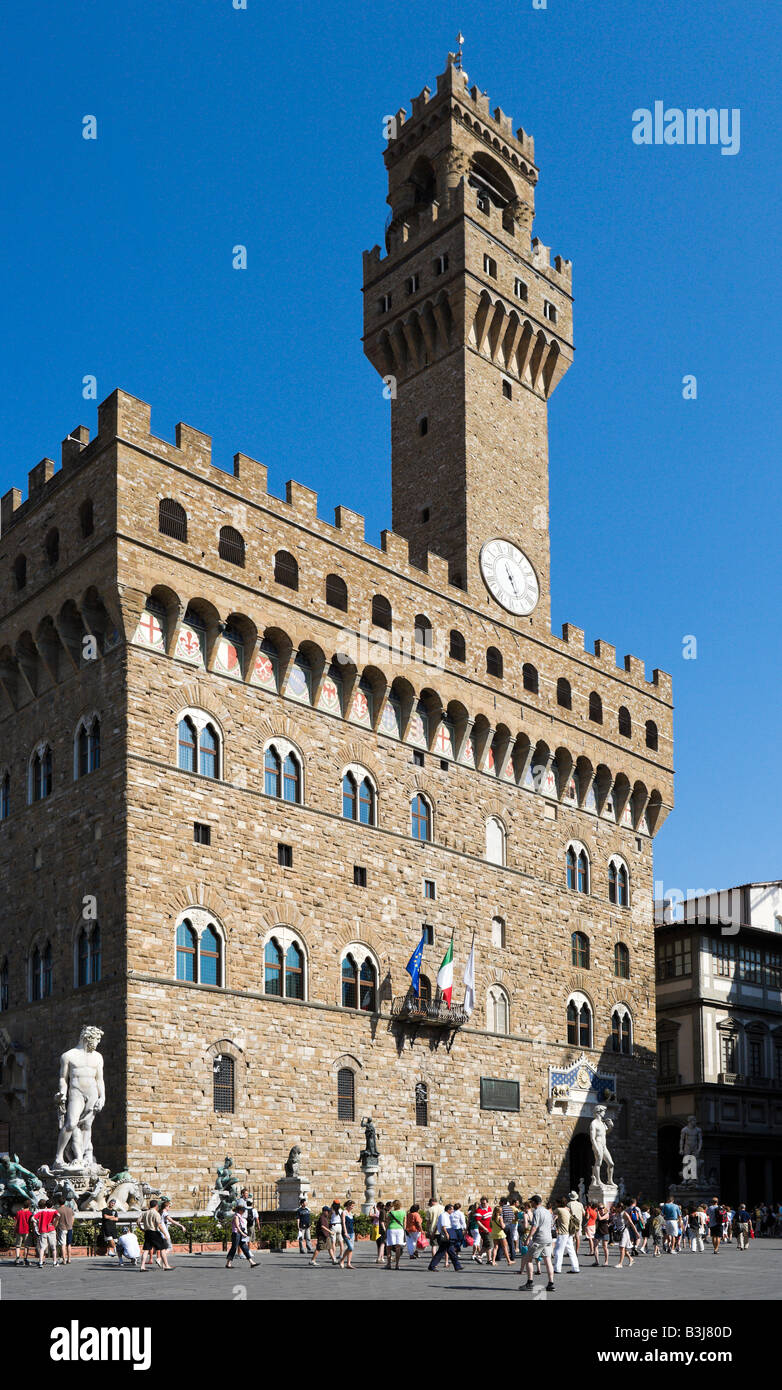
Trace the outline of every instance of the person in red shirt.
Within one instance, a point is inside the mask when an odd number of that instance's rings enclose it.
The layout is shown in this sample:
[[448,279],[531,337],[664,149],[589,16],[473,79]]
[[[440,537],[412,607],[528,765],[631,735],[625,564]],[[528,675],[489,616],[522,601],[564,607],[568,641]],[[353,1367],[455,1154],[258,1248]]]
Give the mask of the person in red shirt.
[[494,1241],[492,1233],[492,1209],[486,1197],[482,1196],[476,1208],[475,1213],[478,1224],[478,1230],[482,1244],[482,1251],[490,1258],[494,1245]]
[[57,1210],[48,1204],[46,1199],[41,1199],[32,1219],[37,1239],[39,1262],[39,1267],[43,1267],[47,1249],[51,1253],[54,1265],[57,1266],[56,1226],[58,1214]]
[[16,1247],[15,1256],[15,1264],[22,1264],[22,1252],[24,1249],[24,1264],[29,1266],[28,1251],[31,1240],[30,1223],[32,1214],[30,1202],[18,1210],[15,1216]]

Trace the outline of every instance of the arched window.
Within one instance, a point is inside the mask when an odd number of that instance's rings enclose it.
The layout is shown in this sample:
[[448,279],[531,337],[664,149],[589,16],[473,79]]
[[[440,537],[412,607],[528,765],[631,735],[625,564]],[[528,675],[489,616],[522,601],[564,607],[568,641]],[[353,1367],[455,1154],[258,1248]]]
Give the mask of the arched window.
[[592,1045],[592,1019],[591,1010],[586,1000],[580,995],[575,995],[568,1001],[566,1014],[567,1022],[567,1044],[590,1048]]
[[651,720],[647,720],[645,726],[645,739],[647,748],[657,752],[659,743],[657,724]]
[[240,532],[231,526],[225,526],[220,529],[218,549],[220,558],[236,566],[244,568],[245,564],[245,542]]
[[297,759],[292,753],[288,753],[283,764],[283,799],[289,802],[298,803],[301,799],[301,776],[300,767]]
[[449,646],[449,654],[452,659],[461,662],[466,661],[466,650],[465,637],[456,629],[450,631]]
[[629,907],[629,876],[627,866],[618,856],[613,856],[609,862],[608,873],[609,900],[612,904],[623,907]]
[[298,945],[294,941],[287,950],[285,960],[285,994],[287,998],[304,1000],[304,956]]
[[529,693],[533,693],[537,695],[539,692],[539,681],[538,672],[535,666],[530,663],[524,663],[522,674],[523,682],[523,689]]
[[621,706],[618,712],[618,726],[619,734],[626,737],[630,737],[632,731],[630,711],[625,707]]
[[354,1072],[349,1068],[342,1068],[338,1071],[337,1080],[337,1118],[342,1121],[351,1123],[355,1121],[355,1079]]
[[373,827],[376,823],[376,795],[373,783],[368,775],[361,776],[361,769],[357,768],[345,772],[342,781],[342,813],[344,818],[353,820]]
[[35,946],[31,958],[31,1001],[38,1001],[51,996],[52,990],[52,953],[51,944],[47,941],[43,947]]
[[264,760],[265,778],[265,794],[279,798],[281,794],[281,760],[274,746],[270,745],[266,751]]
[[620,942],[615,944],[614,953],[614,972],[617,977],[625,979],[630,979],[630,956],[629,949],[626,944]]
[[618,1006],[612,1010],[611,1023],[612,1051],[627,1055],[631,1054],[632,1044],[631,1020],[628,1010],[623,1006]]
[[89,937],[86,927],[82,927],[79,933],[77,944],[77,986],[81,986],[86,985],[89,981]]
[[422,973],[419,977],[419,983],[418,998],[423,1003],[430,1003],[432,999],[432,988],[430,979]]
[[79,511],[79,521],[82,538],[86,538],[93,534],[94,528],[94,514],[93,503],[91,499],[85,499],[81,505]]
[[509,1030],[509,1000],[506,992],[500,985],[494,985],[489,988],[487,999],[487,1025],[488,1031],[498,1034],[507,1034]]
[[210,926],[203,931],[200,939],[199,954],[199,979],[202,984],[221,985],[221,945],[220,938],[214,928]]
[[27,578],[27,564],[25,555],[19,555],[15,560],[13,566],[13,573],[15,585],[17,591],[21,590],[26,586]]
[[374,595],[372,601],[372,624],[375,626],[384,630],[391,631],[392,627],[392,608],[388,599],[382,595]]
[[486,664],[487,674],[496,678],[502,678],[503,674],[503,659],[501,653],[497,648],[492,646],[487,649],[486,660]]
[[571,959],[573,967],[584,969],[588,969],[590,965],[590,958],[589,939],[583,932],[574,932],[571,937]]
[[287,551],[281,550],[276,553],[274,565],[274,578],[277,583],[292,590],[297,591],[299,586],[299,568],[295,557]]
[[0,967],[0,1012],[8,1011],[9,1006],[9,968],[7,959],[5,959]]
[[46,798],[51,794],[53,785],[53,763],[51,747],[47,744],[33,755],[30,766],[30,801],[36,802]]
[[496,865],[505,866],[505,845],[506,839],[505,828],[501,820],[496,817],[490,817],[486,823],[486,857],[487,861]]
[[235,1104],[235,1065],[234,1060],[230,1055],[220,1054],[213,1059],[213,1111],[218,1114],[233,1113]]
[[176,943],[176,978],[181,981],[196,982],[197,956],[197,936],[189,921],[185,920],[177,926]]
[[362,964],[360,971],[360,986],[359,1007],[361,1011],[373,1013],[377,1011],[376,1005],[377,995],[377,974],[373,962],[367,957]]
[[346,612],[348,608],[348,592],[346,583],[339,575],[329,574],[326,579],[326,604],[334,608]]
[[567,679],[560,677],[557,681],[556,693],[557,703],[560,707],[570,710],[572,707],[572,695],[570,683]]
[[164,498],[159,502],[159,518],[158,523],[159,533],[186,542],[187,538],[187,515],[183,506],[175,500]]
[[7,819],[10,811],[10,774],[6,772],[0,780],[0,821]]
[[422,1127],[428,1126],[428,1088],[426,1082],[420,1081],[415,1084],[415,1117],[416,1125]]
[[431,809],[427,800],[422,794],[417,793],[411,803],[411,832],[413,837],[420,841],[431,841],[432,824]]
[[90,939],[90,979],[91,983],[95,983],[99,982],[101,978],[102,960],[102,946],[100,925],[96,924],[93,929],[92,935]]
[[219,747],[217,735],[212,725],[206,723],[200,731],[199,746],[199,771],[201,775],[214,779],[219,778],[219,762],[218,755]]
[[91,931],[85,924],[79,932],[76,945],[76,985],[81,986],[99,982],[101,977],[101,938],[99,925],[95,924]]
[[568,888],[585,894],[589,893],[589,860],[585,849],[576,842],[572,842],[567,846],[566,857],[566,878]]
[[266,994],[282,997],[283,989],[283,956],[282,951],[275,939],[271,939],[266,945],[264,953],[264,989]]
[[356,962],[351,954],[347,954],[342,961],[341,973],[342,989],[342,1007],[356,1009],[358,1005],[358,974]]
[[414,618],[414,633],[416,645],[421,646],[427,650],[431,650],[433,644],[432,629],[431,621],[424,615],[420,614]]
[[186,717],[179,721],[178,730],[178,765],[180,769],[190,772],[196,772],[196,733],[192,721]]
[[100,765],[100,719],[96,716],[89,721],[84,720],[79,724],[76,740],[75,776],[80,778],[98,769]]
[[45,559],[50,566],[54,566],[59,561],[60,551],[60,537],[58,528],[51,528],[45,538],[44,547]]
[[598,693],[593,691],[589,696],[589,717],[590,721],[602,724],[603,720],[603,710],[601,697]]

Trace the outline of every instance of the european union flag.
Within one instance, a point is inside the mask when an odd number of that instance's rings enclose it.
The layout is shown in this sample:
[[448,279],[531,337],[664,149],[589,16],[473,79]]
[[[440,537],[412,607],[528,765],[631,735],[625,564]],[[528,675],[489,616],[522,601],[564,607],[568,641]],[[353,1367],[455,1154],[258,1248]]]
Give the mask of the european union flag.
[[417,995],[419,991],[419,983],[421,964],[424,946],[424,934],[422,930],[421,939],[406,967],[406,971],[410,974],[414,991]]

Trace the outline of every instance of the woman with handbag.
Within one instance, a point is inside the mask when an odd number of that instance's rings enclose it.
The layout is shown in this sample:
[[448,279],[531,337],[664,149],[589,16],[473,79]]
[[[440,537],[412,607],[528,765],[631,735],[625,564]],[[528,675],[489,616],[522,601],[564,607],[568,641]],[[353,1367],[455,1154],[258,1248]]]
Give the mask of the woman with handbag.
[[423,1224],[419,1205],[415,1204],[409,1209],[405,1222],[405,1234],[408,1253],[410,1259],[419,1259],[419,1239],[423,1231]]
[[376,1264],[383,1264],[385,1256],[387,1224],[385,1203],[379,1202],[377,1205],[377,1233],[375,1238],[376,1242],[377,1253]]

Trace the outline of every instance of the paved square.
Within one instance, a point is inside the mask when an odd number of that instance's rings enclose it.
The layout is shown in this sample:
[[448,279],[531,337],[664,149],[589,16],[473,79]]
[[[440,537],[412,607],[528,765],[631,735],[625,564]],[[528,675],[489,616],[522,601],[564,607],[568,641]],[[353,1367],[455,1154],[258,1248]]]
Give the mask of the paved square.
[[406,1254],[398,1273],[374,1264],[374,1247],[362,1242],[356,1254],[353,1272],[332,1267],[323,1253],[314,1269],[297,1251],[253,1253],[261,1261],[254,1271],[242,1260],[227,1271],[222,1253],[172,1256],[171,1279],[155,1268],[143,1274],[131,1267],[117,1268],[116,1260],[105,1257],[79,1258],[66,1268],[18,1267],[4,1259],[0,1267],[0,1295],[3,1301],[83,1300],[137,1302],[160,1300],[376,1301],[439,1300],[443,1301],[508,1300],[608,1301],[612,1302],[778,1300],[782,1294],[782,1240],[756,1240],[745,1253],[726,1245],[715,1258],[710,1248],[702,1253],[638,1258],[631,1268],[616,1269],[618,1255],[612,1254],[609,1267],[597,1269],[587,1260],[578,1276],[565,1271],[556,1278],[556,1293],[545,1295],[545,1278],[536,1279],[533,1293],[521,1292],[518,1261],[511,1271],[505,1264],[491,1268],[466,1261],[461,1275],[443,1268],[429,1273],[425,1259],[410,1261]]

